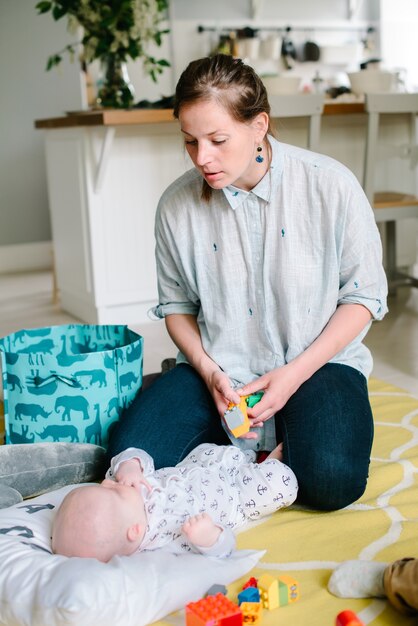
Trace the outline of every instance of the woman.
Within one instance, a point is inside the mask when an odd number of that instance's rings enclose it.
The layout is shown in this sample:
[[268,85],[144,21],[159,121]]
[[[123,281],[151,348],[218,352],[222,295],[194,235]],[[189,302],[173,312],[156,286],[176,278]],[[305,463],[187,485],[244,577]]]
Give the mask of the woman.
[[172,183],[160,199],[156,219],[156,252],[159,292],[156,315],[165,319],[168,332],[180,351],[176,366],[136,398],[110,439],[109,457],[132,445],[143,448],[153,456],[157,467],[176,464],[201,442],[225,444],[229,441],[220,419],[230,401],[238,403],[241,395],[263,390],[262,400],[249,411],[253,427],[248,435],[232,440],[237,446],[270,451],[283,440],[283,461],[293,469],[299,481],[299,502],[324,510],[342,508],[361,496],[366,486],[373,433],[373,422],[366,385],[372,365],[371,355],[362,342],[373,319],[381,319],[386,311],[387,284],[381,261],[381,245],[370,204],[353,174],[333,159],[278,142],[272,135],[266,89],[251,67],[227,55],[218,55],[191,62],[180,78],[176,90],[174,115],[178,120],[194,168]]

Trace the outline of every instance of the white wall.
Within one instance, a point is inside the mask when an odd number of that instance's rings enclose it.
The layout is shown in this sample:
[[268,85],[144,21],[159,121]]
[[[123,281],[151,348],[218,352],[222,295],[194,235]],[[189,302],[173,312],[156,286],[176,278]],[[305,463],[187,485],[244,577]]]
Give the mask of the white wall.
[[[38,16],[35,6],[37,0],[0,0],[0,221],[0,272],[40,267],[50,264],[49,243],[51,234],[48,204],[43,139],[43,131],[34,129],[34,120],[60,116],[66,111],[80,110],[85,100],[81,85],[81,76],[78,63],[72,63],[65,57],[60,67],[49,72],[45,71],[47,57],[75,39],[67,32],[65,18],[55,23],[50,14]],[[141,65],[130,63],[130,72],[137,91],[137,99],[146,98],[156,99],[172,92],[171,72],[156,87],[149,78],[144,79]],[[169,44],[161,51],[161,56],[165,58],[169,55]]]
[[42,134],[34,128],[34,119],[60,114],[64,109],[80,109],[80,97],[79,74],[75,66],[70,66],[67,61],[59,72],[45,73],[46,59],[49,53],[59,50],[68,39],[64,24],[59,23],[52,29],[45,19],[36,16],[33,0],[20,0],[16,2],[0,0],[0,131],[1,135],[0,150],[0,246],[50,240],[50,231]]

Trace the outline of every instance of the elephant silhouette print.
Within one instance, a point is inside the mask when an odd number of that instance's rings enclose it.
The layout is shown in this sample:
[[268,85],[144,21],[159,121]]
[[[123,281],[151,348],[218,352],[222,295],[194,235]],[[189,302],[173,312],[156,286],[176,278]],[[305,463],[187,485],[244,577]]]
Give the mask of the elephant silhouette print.
[[71,412],[82,412],[84,421],[89,419],[89,403],[84,396],[61,396],[56,399],[55,406],[55,411],[59,414],[62,409],[62,421],[71,421]]

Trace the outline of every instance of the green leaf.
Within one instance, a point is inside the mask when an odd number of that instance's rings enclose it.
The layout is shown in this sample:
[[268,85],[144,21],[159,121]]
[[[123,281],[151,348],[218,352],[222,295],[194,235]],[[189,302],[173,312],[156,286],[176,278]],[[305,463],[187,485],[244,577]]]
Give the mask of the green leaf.
[[67,9],[64,7],[60,7],[62,6],[55,5],[52,10],[52,14],[55,21],[56,19],[56,21],[63,17],[67,12]]
[[164,59],[161,59],[157,61],[158,65],[165,67],[171,67],[171,65],[168,61]]
[[52,2],[46,0],[42,0],[42,1],[37,3],[35,7],[38,11],[38,14],[42,14],[47,12],[51,9],[52,3]]
[[62,58],[60,55],[56,54],[51,56],[48,59],[46,69],[48,71],[52,69],[54,67],[58,65],[59,65],[62,60]]

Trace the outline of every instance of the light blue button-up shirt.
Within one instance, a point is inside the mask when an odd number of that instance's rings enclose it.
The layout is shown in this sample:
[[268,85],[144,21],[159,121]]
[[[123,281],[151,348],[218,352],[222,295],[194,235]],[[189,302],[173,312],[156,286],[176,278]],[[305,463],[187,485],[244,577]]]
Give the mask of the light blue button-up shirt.
[[[160,318],[175,313],[196,315],[205,352],[229,375],[234,386],[241,386],[272,370],[289,362],[305,350],[321,333],[338,305],[346,303],[363,304],[377,321],[386,314],[387,282],[383,268],[381,243],[371,207],[359,183],[351,171],[332,158],[282,143],[270,137],[272,152],[271,168],[250,193],[232,186],[213,191],[209,203],[201,200],[202,177],[195,169],[190,170],[170,185],[161,198],[156,217],[156,251],[159,297],[154,313]],[[371,354],[362,341],[370,325],[331,361],[348,365],[368,376],[372,368]],[[261,430],[259,440],[240,440],[241,447],[274,448],[274,420],[270,419]],[[178,362],[185,362],[185,357],[179,353]]]

